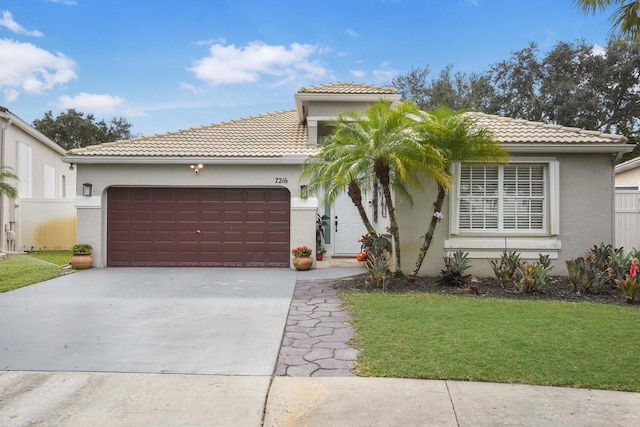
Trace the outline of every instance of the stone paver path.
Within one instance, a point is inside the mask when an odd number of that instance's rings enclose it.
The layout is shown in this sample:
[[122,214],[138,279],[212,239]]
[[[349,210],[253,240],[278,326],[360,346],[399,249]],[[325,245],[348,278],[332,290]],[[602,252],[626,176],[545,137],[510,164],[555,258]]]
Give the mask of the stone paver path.
[[348,344],[354,332],[349,322],[349,313],[342,308],[341,301],[336,292],[331,286],[332,280],[314,280],[310,281],[297,281],[288,317],[275,374],[279,376],[306,377],[335,376],[353,376],[351,372],[359,352]]

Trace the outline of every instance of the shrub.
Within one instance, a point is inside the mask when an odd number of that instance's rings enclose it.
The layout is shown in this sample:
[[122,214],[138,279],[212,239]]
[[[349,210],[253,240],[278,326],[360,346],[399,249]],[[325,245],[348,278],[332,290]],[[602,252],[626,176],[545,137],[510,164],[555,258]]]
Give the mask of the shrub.
[[550,275],[552,268],[547,257],[540,255],[540,260],[535,263],[525,263],[519,267],[518,277],[514,284],[520,292],[525,293],[543,292],[550,282]]
[[634,300],[639,287],[636,277],[638,272],[638,259],[634,258],[629,269],[629,273],[624,275],[624,279],[614,279],[618,287],[623,293],[628,303],[632,303]]
[[586,251],[585,256],[574,259],[567,260],[566,263],[569,275],[569,279],[573,285],[575,292],[582,291],[590,293],[599,293],[613,288],[617,286],[617,280],[623,280],[626,272],[629,270],[633,258],[632,254],[626,254],[622,248],[616,249],[609,245],[600,244],[600,246],[594,245],[594,247]]
[[364,258],[364,266],[369,276],[369,280],[366,282],[368,286],[378,288],[386,291],[389,282],[393,274],[389,268],[390,260],[389,262],[391,247],[390,240],[385,236],[366,234],[359,240],[362,244],[362,253],[367,255]]
[[501,256],[500,260],[491,260],[489,261],[496,277],[503,288],[511,287],[515,285],[515,280],[514,276],[522,264],[519,254],[515,251],[510,252],[505,250]]
[[443,257],[445,265],[445,270],[441,270],[439,278],[439,283],[444,285],[453,286],[464,286],[466,279],[471,276],[463,273],[471,266],[468,257],[468,253],[458,250],[451,255]]

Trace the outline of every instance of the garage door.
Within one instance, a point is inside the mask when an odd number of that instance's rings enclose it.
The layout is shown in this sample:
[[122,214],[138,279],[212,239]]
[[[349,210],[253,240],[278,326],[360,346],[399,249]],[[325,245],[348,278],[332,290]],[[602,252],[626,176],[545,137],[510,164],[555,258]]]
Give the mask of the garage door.
[[107,266],[226,266],[249,267],[288,267],[290,259],[289,246],[290,198],[289,190],[278,188],[110,188],[108,192],[107,247]]

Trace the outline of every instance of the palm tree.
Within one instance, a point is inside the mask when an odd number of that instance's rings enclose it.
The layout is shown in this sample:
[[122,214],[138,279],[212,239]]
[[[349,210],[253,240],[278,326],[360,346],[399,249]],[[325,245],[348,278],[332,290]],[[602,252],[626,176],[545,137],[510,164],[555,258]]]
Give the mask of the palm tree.
[[618,27],[621,37],[627,37],[633,40],[640,41],[640,1],[620,0],[575,0],[574,3],[578,7],[586,14],[595,13],[599,10],[602,12],[613,3],[620,5],[608,19],[612,24],[614,29]]
[[[450,165],[455,162],[470,161],[506,161],[509,154],[494,140],[490,131],[485,128],[478,128],[477,121],[472,114],[461,111],[456,112],[446,107],[441,107],[430,112],[422,114],[423,121],[421,131],[424,143],[429,146],[436,147],[444,153],[445,161],[442,172],[452,179]],[[443,204],[448,188],[438,182],[438,192],[436,200],[433,205],[433,214],[430,218],[430,225],[424,236],[424,240],[419,252],[414,268],[409,277],[414,277],[418,274],[434,235],[436,226],[440,218]]]
[[370,190],[375,180],[380,184],[389,216],[391,234],[393,239],[396,271],[401,272],[400,240],[392,193],[405,198],[412,203],[407,186],[420,189],[426,174],[446,186],[448,177],[442,172],[443,159],[441,154],[437,149],[421,143],[420,134],[417,130],[419,111],[414,103],[401,103],[394,106],[391,101],[381,99],[361,113],[355,112],[340,114],[337,120],[332,123],[334,129],[320,153],[304,165],[302,175],[311,179],[307,190],[311,192],[325,187],[328,191],[325,197],[329,201],[335,200],[340,191],[348,187],[350,196],[358,209],[365,225],[371,234],[375,234],[358,197],[363,189]]
[[16,188],[5,182],[6,179],[13,179],[18,180],[17,176],[11,172],[11,168],[6,167],[4,168],[0,168],[0,196],[5,195],[10,198],[15,199],[18,194]]

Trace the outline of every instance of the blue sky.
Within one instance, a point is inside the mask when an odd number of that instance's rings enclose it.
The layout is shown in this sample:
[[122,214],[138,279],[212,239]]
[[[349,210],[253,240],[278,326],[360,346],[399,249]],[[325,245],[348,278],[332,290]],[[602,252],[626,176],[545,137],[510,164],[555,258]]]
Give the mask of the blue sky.
[[608,14],[585,16],[568,0],[318,0],[314,1],[224,0],[0,0],[0,104],[30,123],[52,109],[54,116],[70,107],[103,119],[123,115],[134,125],[133,132],[150,135],[295,107],[293,96],[300,87],[343,80],[383,85],[414,67],[429,66],[434,77],[445,65],[452,65],[455,71],[481,72],[535,41],[546,52],[559,41],[582,40],[604,46],[609,34]]

